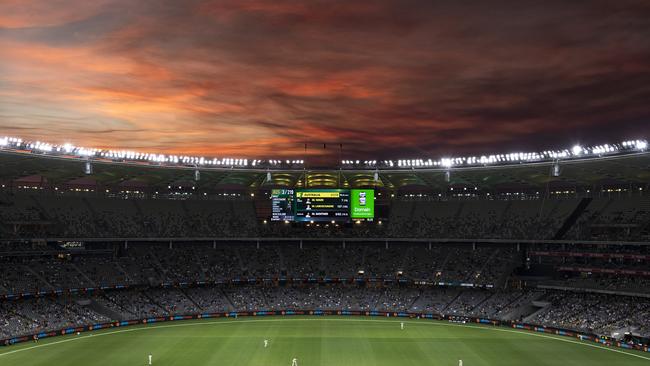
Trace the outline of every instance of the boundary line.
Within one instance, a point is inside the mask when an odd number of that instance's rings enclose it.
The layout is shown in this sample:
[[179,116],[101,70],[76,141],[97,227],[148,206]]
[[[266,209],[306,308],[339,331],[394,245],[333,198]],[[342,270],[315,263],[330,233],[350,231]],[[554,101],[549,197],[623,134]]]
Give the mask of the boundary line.
[[[184,324],[167,324],[153,325],[149,326],[145,325],[135,328],[115,330],[96,334],[92,334],[61,340],[0,353],[0,357],[30,350],[38,348],[80,340],[122,333],[165,328],[185,327],[205,325],[227,325],[241,323],[270,322],[295,321],[327,321],[360,322],[391,323],[397,320],[367,319],[328,318],[329,316],[319,316],[316,318],[302,319],[291,316],[287,316],[280,319],[259,319],[227,320],[221,319],[214,321],[200,321]],[[536,333],[511,329],[500,329],[495,327],[481,326],[466,324],[444,323],[441,321],[432,321],[428,319],[421,321],[410,319],[404,323],[414,324],[440,326],[463,327],[480,330],[488,330],[519,334],[532,336],[586,346],[594,348],[618,353],[650,361],[650,357],[635,354],[604,346],[593,344]]]

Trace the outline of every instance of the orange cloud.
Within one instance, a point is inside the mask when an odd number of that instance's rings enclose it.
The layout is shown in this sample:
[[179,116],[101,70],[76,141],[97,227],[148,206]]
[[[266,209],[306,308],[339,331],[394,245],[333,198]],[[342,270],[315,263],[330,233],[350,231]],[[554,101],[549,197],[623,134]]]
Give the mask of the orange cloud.
[[455,155],[475,152],[564,145],[580,140],[585,143],[649,135],[650,48],[647,44],[650,7],[634,0],[617,3],[595,0],[596,4],[560,2],[537,3],[505,0],[502,4],[460,3],[313,1],[200,1],[189,5],[178,1],[45,0],[7,1],[0,4],[0,134],[16,134],[28,138],[57,140],[106,147],[168,152],[267,157],[335,154],[318,146],[342,144],[347,157],[410,157],[428,155]]

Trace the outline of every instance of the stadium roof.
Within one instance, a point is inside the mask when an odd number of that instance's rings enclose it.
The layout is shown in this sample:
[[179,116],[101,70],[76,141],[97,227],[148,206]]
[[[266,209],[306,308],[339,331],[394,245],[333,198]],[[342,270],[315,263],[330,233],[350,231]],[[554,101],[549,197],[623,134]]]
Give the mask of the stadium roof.
[[[650,152],[644,151],[629,154],[560,161],[550,161],[505,165],[470,167],[403,169],[377,169],[367,168],[325,169],[291,168],[274,170],[242,168],[167,166],[153,166],[146,164],[92,161],[92,174],[85,174],[85,160],[36,154],[30,152],[0,151],[0,182],[4,185],[41,185],[51,187],[93,186],[97,188],[118,189],[126,187],[155,190],[162,190],[180,187],[202,191],[237,190],[254,191],[279,187],[340,187],[344,188],[369,187],[404,192],[439,192],[453,189],[491,191],[538,191],[579,187],[596,189],[600,187],[631,186],[646,187],[650,181]],[[556,163],[559,175],[553,174]],[[196,174],[199,170],[198,181]]]

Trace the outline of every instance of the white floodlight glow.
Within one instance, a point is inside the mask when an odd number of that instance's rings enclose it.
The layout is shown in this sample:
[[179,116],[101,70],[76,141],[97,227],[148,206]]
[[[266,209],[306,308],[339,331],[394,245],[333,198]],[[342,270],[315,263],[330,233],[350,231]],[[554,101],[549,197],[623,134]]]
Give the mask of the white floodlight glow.
[[572,151],[573,155],[580,155],[582,153],[583,149],[580,145],[575,145],[574,147],[573,145]]
[[[511,165],[531,162],[548,161],[552,162],[567,159],[576,159],[615,154],[629,154],[639,151],[644,152],[648,150],[648,141],[644,139],[636,139],[607,144],[588,146],[575,145],[569,148],[536,152],[516,152],[504,154],[484,155],[460,157],[450,157],[433,160],[429,158],[423,158],[388,160],[341,160],[341,165],[351,168],[357,166],[384,168],[392,168],[396,166],[403,169],[442,168],[449,170],[456,167],[499,165]],[[209,165],[223,167],[262,167],[304,164],[304,160],[256,160],[250,160],[242,158],[210,158],[195,156],[179,156],[123,150],[103,150],[76,146],[69,142],[59,145],[38,141],[24,141],[20,138],[4,136],[0,138],[0,147],[30,150],[34,153],[49,154],[65,154],[73,157],[86,159],[93,157],[105,158],[120,162],[135,161],[146,162],[150,164],[176,164],[195,166]]]

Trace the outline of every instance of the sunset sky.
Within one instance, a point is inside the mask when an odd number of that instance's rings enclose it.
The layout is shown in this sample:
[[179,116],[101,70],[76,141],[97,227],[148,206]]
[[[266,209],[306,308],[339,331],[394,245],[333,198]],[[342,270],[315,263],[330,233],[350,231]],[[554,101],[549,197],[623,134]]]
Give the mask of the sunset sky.
[[321,154],[324,142],[336,149],[341,143],[347,158],[404,158],[567,147],[575,143],[594,144],[650,136],[650,0],[626,1],[521,1],[338,1],[220,0],[216,1],[144,0],[0,0],[0,134],[88,146],[216,156],[227,155],[265,158],[303,155],[306,142],[309,154]]

